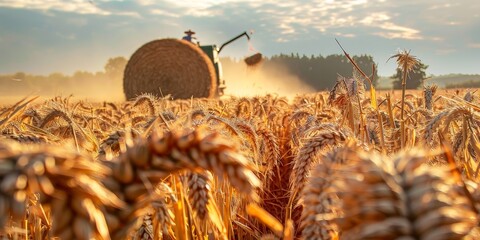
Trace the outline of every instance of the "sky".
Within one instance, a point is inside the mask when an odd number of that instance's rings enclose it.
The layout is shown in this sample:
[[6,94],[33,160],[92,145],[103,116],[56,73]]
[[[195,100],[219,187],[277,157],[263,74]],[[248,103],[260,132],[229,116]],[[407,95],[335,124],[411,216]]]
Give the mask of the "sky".
[[240,59],[257,51],[268,57],[279,54],[322,55],[343,54],[334,39],[338,39],[350,55],[368,54],[372,56],[378,65],[379,76],[392,76],[396,67],[394,60],[386,61],[400,50],[408,50],[428,66],[427,73],[437,75],[455,73],[480,74],[480,3],[476,0],[459,0],[455,1],[439,0],[306,0],[302,1],[250,0],[217,0],[191,1],[169,0],[160,1],[146,0],[0,0],[0,74],[14,73],[21,71],[34,74],[48,74],[54,72],[72,74],[78,70],[95,72],[102,71],[105,64],[110,57],[122,56],[128,59],[140,46],[152,40],[164,38],[182,38],[184,30],[193,29],[202,45],[220,45],[244,31],[251,33],[251,45],[244,39],[239,39],[222,50],[220,56]]

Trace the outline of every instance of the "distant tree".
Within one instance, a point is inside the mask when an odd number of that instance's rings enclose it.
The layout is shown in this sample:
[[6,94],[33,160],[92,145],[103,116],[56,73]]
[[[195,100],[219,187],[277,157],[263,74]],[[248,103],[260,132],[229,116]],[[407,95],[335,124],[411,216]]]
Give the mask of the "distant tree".
[[52,73],[48,75],[48,79],[51,81],[55,81],[60,82],[67,80],[69,77],[64,75],[64,74],[59,72],[56,72]]
[[104,68],[105,68],[105,75],[111,79],[122,79],[124,70],[127,64],[127,59],[123,57],[115,57],[108,59],[108,60]]
[[470,80],[468,81],[462,82],[456,83],[458,82],[448,83],[446,84],[445,88],[449,89],[456,88],[479,88],[480,86],[480,81]]
[[76,81],[83,81],[88,80],[94,78],[94,76],[91,72],[83,71],[77,71],[73,74],[72,78]]
[[21,81],[26,79],[26,74],[23,72],[18,72],[13,75],[13,80],[20,81]]
[[[378,74],[377,65],[374,61],[372,56],[366,55],[362,55],[360,56],[356,56],[355,55],[354,60],[356,63],[365,74],[369,77],[372,82],[372,84],[376,87],[378,83],[378,78],[379,78]],[[366,81],[365,84],[368,90],[370,87],[368,81]],[[375,65],[375,68],[373,68],[373,65]],[[374,70],[374,72],[371,71]]]
[[[406,83],[406,89],[416,89],[421,86],[424,79],[426,79],[426,70],[428,67],[428,65],[426,65],[421,62],[418,63],[413,69],[413,71],[409,73]],[[401,69],[397,68],[396,72],[397,73],[390,78],[395,79],[393,82],[393,87],[396,89],[401,89],[402,87],[402,80],[403,74]]]

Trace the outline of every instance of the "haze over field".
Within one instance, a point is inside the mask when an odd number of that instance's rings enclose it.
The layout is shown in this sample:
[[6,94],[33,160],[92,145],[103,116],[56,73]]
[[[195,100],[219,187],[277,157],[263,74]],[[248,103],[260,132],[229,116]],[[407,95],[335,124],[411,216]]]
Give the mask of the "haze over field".
[[[14,73],[20,71],[37,74],[60,72],[71,74],[77,70],[100,71],[108,58],[116,56],[129,57],[141,45],[154,39],[168,37],[181,38],[184,30],[193,29],[202,44],[220,44],[242,32],[253,30],[252,45],[266,56],[290,52],[309,55],[325,55],[342,53],[333,39],[338,38],[351,54],[371,54],[378,64],[380,75],[389,76],[395,72],[395,62],[385,62],[398,49],[409,49],[427,65],[429,74],[467,73],[472,74],[479,73],[480,37],[480,5],[477,0],[423,0],[415,1],[371,0],[337,1],[331,0],[283,1],[265,0],[261,1],[243,0],[173,1],[134,0],[130,1],[86,0],[0,0],[0,73]],[[241,58],[251,53],[243,39],[225,48],[221,55]]]
[[315,92],[315,90],[307,84],[301,81],[297,76],[293,75],[286,70],[286,68],[278,64],[274,66],[270,66],[267,68],[261,68],[260,66],[254,67],[248,67],[245,65],[235,64],[237,65],[232,65],[224,70],[225,79],[227,87],[225,91],[225,95],[250,96],[258,96],[268,94],[276,94],[282,96],[293,97],[296,95]]

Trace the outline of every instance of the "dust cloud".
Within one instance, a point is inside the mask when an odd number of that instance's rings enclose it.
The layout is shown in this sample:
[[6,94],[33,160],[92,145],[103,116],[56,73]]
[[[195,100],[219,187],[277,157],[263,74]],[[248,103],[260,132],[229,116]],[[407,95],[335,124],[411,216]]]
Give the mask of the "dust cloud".
[[46,80],[44,81],[24,81],[16,82],[14,86],[8,86],[8,92],[0,94],[0,105],[11,104],[18,102],[21,98],[37,96],[42,100],[50,99],[56,97],[67,97],[72,96],[74,100],[82,100],[92,102],[100,102],[104,101],[113,102],[121,102],[125,101],[125,97],[123,93],[123,86],[121,81],[111,81],[104,79],[100,80],[71,81],[57,82],[53,84]]
[[226,86],[225,95],[238,96],[247,96],[245,97],[259,96],[267,94],[272,94],[280,96],[284,96],[288,98],[292,98],[298,95],[315,92],[314,88],[303,82],[296,76],[290,73],[286,67],[278,63],[269,63],[267,67],[260,63],[259,66],[250,67],[242,63],[236,64],[230,64],[223,67],[223,78]]
[[125,97],[123,91],[123,85],[121,81],[116,81],[111,83],[101,83],[85,85],[80,85],[73,88],[68,89],[64,89],[62,95],[66,95],[70,92],[76,99],[83,99],[88,101],[97,102],[101,101],[116,102],[125,102]]
[[[0,83],[4,91],[0,91],[0,105],[12,104],[27,96],[38,96],[42,99],[48,99],[59,96],[64,97],[68,97],[72,95],[74,100],[80,100],[94,102],[108,101],[111,102],[122,102],[126,100],[123,91],[122,77],[112,79],[100,77],[83,77],[67,76],[63,79],[55,79],[51,76],[38,79],[32,77],[22,80],[14,81],[9,78]],[[279,96],[284,96],[290,99],[298,95],[315,92],[315,90],[307,84],[303,82],[296,76],[290,73],[286,67],[278,63],[260,64],[254,67],[248,67],[244,62],[228,64],[223,65],[223,77],[226,87],[225,92],[225,96],[243,96],[250,97],[271,94]]]

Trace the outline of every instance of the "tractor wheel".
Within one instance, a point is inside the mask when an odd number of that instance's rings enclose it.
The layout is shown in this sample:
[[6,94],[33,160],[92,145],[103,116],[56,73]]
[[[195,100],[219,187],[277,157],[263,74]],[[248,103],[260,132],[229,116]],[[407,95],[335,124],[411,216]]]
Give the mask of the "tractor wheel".
[[188,41],[175,39],[162,39],[152,41],[143,45],[131,56],[125,68],[123,86],[126,99],[130,100],[144,93],[150,93],[160,97],[171,95],[173,99],[204,98],[216,96],[217,84],[215,69],[212,62],[206,54],[196,45]]

